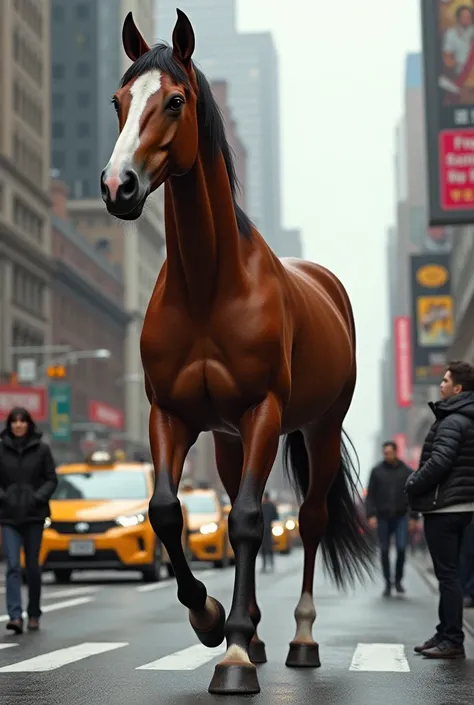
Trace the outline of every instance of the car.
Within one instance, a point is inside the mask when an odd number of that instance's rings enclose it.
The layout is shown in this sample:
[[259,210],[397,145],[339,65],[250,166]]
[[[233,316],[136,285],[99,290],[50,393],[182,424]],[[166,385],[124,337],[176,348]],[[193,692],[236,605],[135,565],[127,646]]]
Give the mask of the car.
[[[145,582],[153,582],[161,580],[162,566],[166,567],[170,576],[173,572],[167,552],[155,534],[148,518],[148,505],[154,489],[154,468],[148,463],[117,461],[107,451],[96,451],[84,462],[57,467],[58,485],[50,501],[51,515],[46,519],[39,559],[43,572],[52,571],[58,583],[68,583],[74,571],[105,570],[140,571]],[[188,536],[187,513],[183,508],[183,530],[182,539],[184,551],[188,554]],[[21,561],[24,568],[24,554]]]
[[234,554],[228,537],[228,514],[223,507],[215,490],[211,489],[195,489],[190,483],[186,483],[179,489],[178,496],[181,503],[187,510],[189,550],[193,560],[207,562],[213,562],[215,567],[223,568],[233,562]]

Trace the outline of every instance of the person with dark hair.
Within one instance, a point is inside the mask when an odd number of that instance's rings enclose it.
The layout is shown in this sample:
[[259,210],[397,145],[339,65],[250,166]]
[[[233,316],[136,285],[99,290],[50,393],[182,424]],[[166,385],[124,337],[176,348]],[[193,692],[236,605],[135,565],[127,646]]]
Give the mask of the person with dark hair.
[[424,443],[419,467],[407,480],[406,490],[412,509],[421,512],[424,516],[425,537],[439,584],[439,622],[434,636],[415,648],[415,652],[423,654],[427,658],[448,659],[465,658],[463,623],[463,591],[460,572],[460,555],[465,531],[473,519],[474,509],[474,367],[466,362],[456,361],[448,365],[440,386],[442,400],[430,405],[436,417]]
[[[409,509],[405,489],[406,482],[412,471],[405,463],[398,458],[398,449],[396,443],[392,441],[386,441],[383,445],[383,461],[373,468],[370,477],[366,499],[366,510],[369,525],[373,530],[377,530],[381,554],[382,571],[385,581],[384,597],[390,597],[392,589],[391,571],[389,554],[392,536],[395,537],[397,556],[395,570],[395,588],[397,593],[404,594],[405,590],[402,583],[404,572],[405,559],[409,536]],[[419,513],[413,513],[412,518],[417,519]]]
[[18,634],[23,632],[23,614],[21,600],[21,578],[20,553],[22,545],[25,553],[27,584],[29,590],[28,619],[28,630],[35,631],[40,627],[41,572],[39,564],[39,555],[45,519],[50,515],[49,501],[57,486],[55,463],[49,446],[41,440],[42,436],[28,411],[23,408],[14,408],[8,416],[5,429],[0,435],[0,525],[2,530],[3,548],[7,566],[6,599],[9,618],[6,628]]

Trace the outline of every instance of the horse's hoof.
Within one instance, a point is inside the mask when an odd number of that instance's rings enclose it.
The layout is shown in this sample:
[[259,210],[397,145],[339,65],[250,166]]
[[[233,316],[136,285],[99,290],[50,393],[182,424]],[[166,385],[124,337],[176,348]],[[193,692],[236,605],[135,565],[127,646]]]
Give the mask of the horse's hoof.
[[251,640],[249,647],[249,657],[252,663],[257,664],[262,664],[267,662],[265,643],[259,639],[257,640]]
[[251,664],[238,664],[232,663],[228,665],[220,663],[216,665],[214,675],[208,689],[208,693],[229,695],[234,694],[246,695],[260,693],[260,688],[255,665]]
[[315,643],[308,644],[291,642],[285,665],[289,667],[298,667],[317,668],[321,666],[319,655],[319,645]]
[[205,646],[209,648],[214,648],[222,644],[225,638],[224,629],[226,618],[225,610],[221,603],[214,598],[210,598],[218,608],[218,620],[214,626],[207,630],[202,630],[195,627],[190,619],[191,625],[200,642]]

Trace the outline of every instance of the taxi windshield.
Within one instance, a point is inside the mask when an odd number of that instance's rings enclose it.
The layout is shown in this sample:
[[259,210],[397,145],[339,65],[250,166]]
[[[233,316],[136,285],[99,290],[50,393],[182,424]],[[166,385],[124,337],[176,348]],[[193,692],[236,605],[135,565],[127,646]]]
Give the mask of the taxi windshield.
[[53,500],[147,500],[148,494],[145,473],[134,471],[108,471],[104,470],[96,471],[91,470],[80,473],[58,473],[58,485],[52,497]]
[[181,502],[183,503],[190,514],[214,514],[219,510],[215,499],[212,495],[202,495],[191,493],[183,493],[180,497]]

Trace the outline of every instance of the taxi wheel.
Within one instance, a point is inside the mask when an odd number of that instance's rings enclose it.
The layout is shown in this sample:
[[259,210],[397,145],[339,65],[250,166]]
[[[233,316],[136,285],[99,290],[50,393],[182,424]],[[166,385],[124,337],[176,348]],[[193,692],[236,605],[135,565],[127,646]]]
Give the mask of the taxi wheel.
[[142,574],[144,582],[159,582],[161,578],[162,554],[161,544],[158,540],[155,545],[154,556],[154,560],[152,564],[148,567],[142,571]]
[[66,569],[62,569],[60,570],[55,570],[54,573],[56,583],[62,584],[69,583],[72,575],[72,570]]

